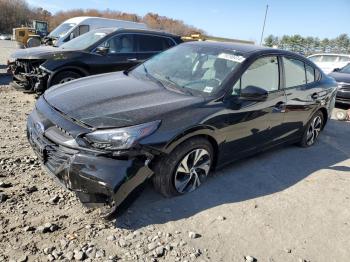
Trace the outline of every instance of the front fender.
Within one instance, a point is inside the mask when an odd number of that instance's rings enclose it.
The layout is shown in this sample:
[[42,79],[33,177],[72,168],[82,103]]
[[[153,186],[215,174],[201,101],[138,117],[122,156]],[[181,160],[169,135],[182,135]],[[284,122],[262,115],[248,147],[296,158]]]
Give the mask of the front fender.
[[217,136],[217,132],[214,131],[217,130],[213,127],[208,125],[199,125],[201,126],[196,126],[189,128],[178,134],[171,139],[169,141],[165,146],[164,149],[165,153],[168,154],[174,150],[178,145],[191,138],[201,136],[205,136],[216,143],[217,146],[221,145],[224,140],[224,139]]

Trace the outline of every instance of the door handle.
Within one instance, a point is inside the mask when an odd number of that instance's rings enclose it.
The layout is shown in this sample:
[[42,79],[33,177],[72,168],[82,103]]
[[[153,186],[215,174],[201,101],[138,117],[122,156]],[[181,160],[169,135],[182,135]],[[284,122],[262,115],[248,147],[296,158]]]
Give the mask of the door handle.
[[313,93],[311,96],[312,99],[315,100],[319,98],[317,97],[319,97],[317,93]]
[[273,109],[273,112],[277,112],[284,113],[285,111],[285,107],[286,103],[282,101],[281,101],[277,103],[276,103]]
[[137,58],[128,58],[127,61],[137,61]]

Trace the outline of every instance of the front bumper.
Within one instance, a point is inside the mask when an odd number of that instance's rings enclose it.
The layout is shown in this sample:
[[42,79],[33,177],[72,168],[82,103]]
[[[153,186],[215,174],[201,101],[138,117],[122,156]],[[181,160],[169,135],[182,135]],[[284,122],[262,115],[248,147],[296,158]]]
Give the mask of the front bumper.
[[13,82],[17,88],[39,92],[45,91],[44,90],[47,86],[41,83],[45,80],[41,80],[43,73],[39,68],[40,64],[45,61],[39,60],[33,60],[35,61],[27,60],[17,60],[13,62],[8,62],[7,72],[13,75]]
[[[43,120],[39,112],[35,109],[28,118],[27,127],[27,134],[28,140],[36,154],[37,154],[45,170],[61,184],[67,189],[76,192],[81,202],[89,206],[103,205],[107,204],[116,208],[127,198],[129,194],[153,174],[152,170],[148,166],[144,158],[136,158],[122,160],[109,157],[105,155],[64,146],[53,141],[47,138],[46,132],[39,123],[43,123],[51,122],[47,119]],[[51,127],[50,130],[56,127]]]

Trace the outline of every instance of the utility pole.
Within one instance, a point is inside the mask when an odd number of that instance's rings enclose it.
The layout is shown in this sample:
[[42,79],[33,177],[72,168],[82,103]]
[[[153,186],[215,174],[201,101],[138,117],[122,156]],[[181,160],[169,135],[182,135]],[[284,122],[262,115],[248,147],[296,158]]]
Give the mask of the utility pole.
[[263,25],[261,37],[260,45],[262,45],[263,38],[265,27],[268,10],[269,6],[270,5],[266,5],[266,9],[265,14]]

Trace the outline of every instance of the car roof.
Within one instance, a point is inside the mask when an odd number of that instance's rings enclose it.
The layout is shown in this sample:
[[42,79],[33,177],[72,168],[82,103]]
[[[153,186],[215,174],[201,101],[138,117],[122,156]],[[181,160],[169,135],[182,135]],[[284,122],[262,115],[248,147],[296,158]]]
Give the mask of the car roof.
[[314,54],[307,57],[322,56],[339,56],[346,57],[350,57],[350,56],[349,54],[345,54],[331,53],[317,53],[319,54]]
[[252,53],[265,51],[278,53],[287,54],[294,54],[292,55],[296,54],[285,50],[278,49],[255,45],[250,44],[246,44],[229,42],[223,42],[203,41],[193,41],[191,42],[187,42],[184,44],[203,46],[218,48],[222,49],[227,50],[235,51],[244,55],[244,54],[248,54]]
[[[126,28],[115,28],[111,27],[113,28],[99,28],[101,29],[105,29],[111,31],[109,32],[121,33],[119,32],[136,33],[145,33],[157,35],[162,36],[166,36],[176,38],[180,37],[180,36],[166,32],[162,31],[146,29],[142,29]],[[98,30],[100,29],[95,29]]]
[[66,23],[74,23],[78,24],[84,21],[88,20],[111,21],[127,23],[132,24],[140,24],[146,25],[143,23],[130,21],[126,20],[116,19],[102,17],[84,16],[80,16],[76,17],[73,17],[68,19],[63,22]]

